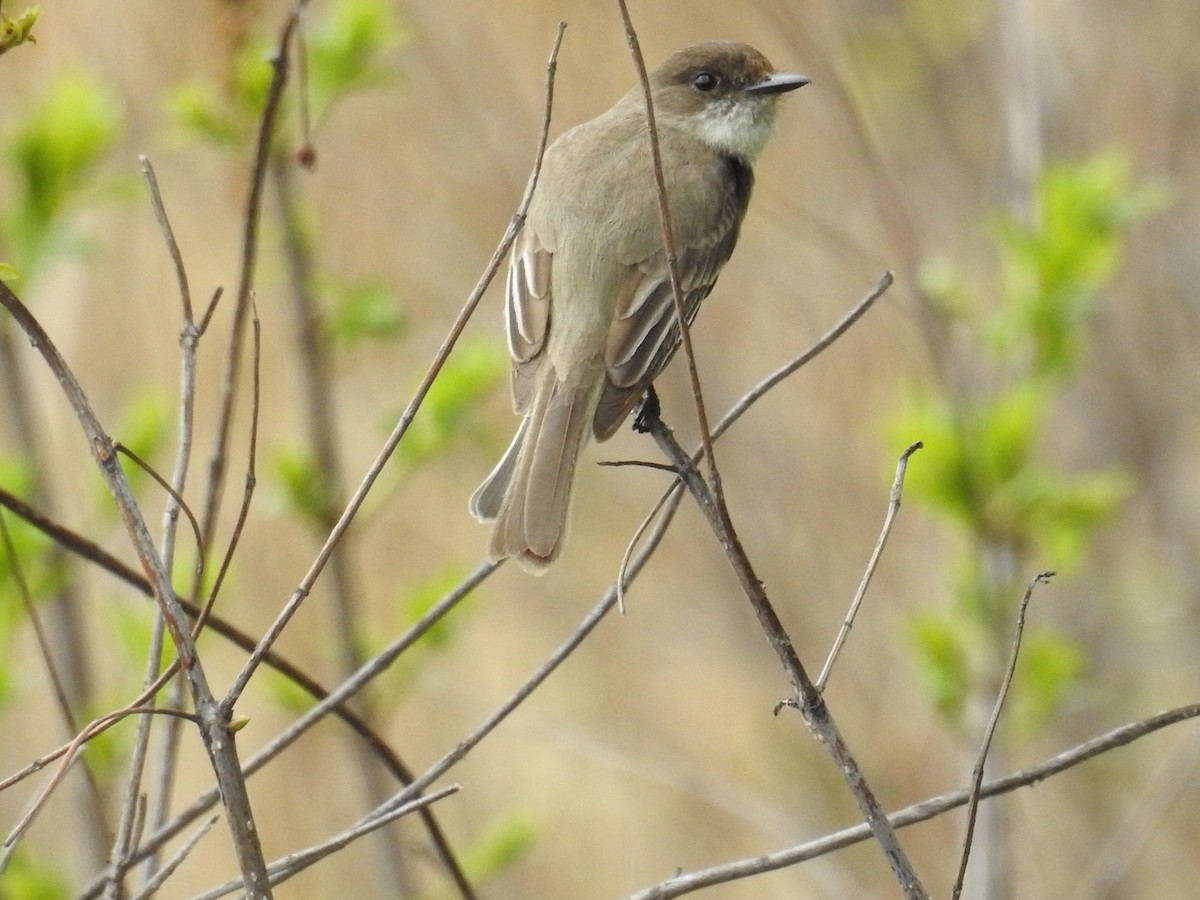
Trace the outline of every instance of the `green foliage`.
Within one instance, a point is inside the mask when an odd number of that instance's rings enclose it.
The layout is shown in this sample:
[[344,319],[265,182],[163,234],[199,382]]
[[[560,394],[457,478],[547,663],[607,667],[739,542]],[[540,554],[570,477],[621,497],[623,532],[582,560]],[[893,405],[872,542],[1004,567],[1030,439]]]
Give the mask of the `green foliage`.
[[1128,159],[1112,151],[1074,165],[1059,164],[1047,170],[1038,188],[1038,220],[1030,225],[1010,216],[999,219],[994,229],[1004,269],[1003,300],[992,324],[996,350],[1007,358],[1018,352],[1028,358],[1032,376],[1070,375],[1082,336],[1081,322],[1096,306],[1101,290],[1111,281],[1124,257],[1125,236],[1129,228],[1163,207],[1169,196],[1162,184],[1133,185]]
[[20,281],[20,274],[18,270],[10,265],[0,262],[0,279],[10,284]]
[[[111,432],[113,437],[148,465],[154,465],[155,459],[165,447],[172,432],[174,411],[167,395],[156,387],[142,387],[126,404]],[[140,466],[131,461],[123,461],[123,468],[132,489],[138,492],[150,479],[150,475]],[[161,477],[168,478],[169,473],[158,472]],[[154,490],[161,491],[156,485]]]
[[463,341],[448,361],[431,388],[407,435],[398,447],[397,456],[407,465],[415,465],[441,453],[447,445],[472,425],[472,415],[480,400],[492,393],[507,371],[507,358],[493,342]]
[[[153,601],[147,598],[145,602],[132,606],[127,603],[114,600],[109,604],[105,620],[112,628],[112,635],[122,652],[120,658],[127,660],[139,660],[144,659],[150,646],[154,615]],[[174,660],[174,645],[168,636],[163,643],[164,649],[160,672]],[[131,679],[142,679],[142,668],[131,668],[127,674]],[[135,685],[132,681],[126,688],[135,690]]]
[[1077,642],[1045,629],[1037,629],[1025,635],[1011,693],[1012,703],[1008,713],[1015,731],[1022,734],[1033,734],[1045,727],[1059,712],[1070,691],[1083,675],[1086,664],[1084,652]]
[[64,75],[55,80],[36,106],[29,110],[2,151],[15,176],[16,188],[13,205],[0,212],[0,237],[15,255],[16,265],[27,272],[34,268],[58,245],[60,219],[91,182],[102,160],[112,147],[120,130],[121,110],[112,94],[86,75]]
[[230,151],[243,147],[250,125],[240,114],[242,104],[226,104],[215,86],[207,83],[188,82],[177,86],[170,91],[165,102],[167,114],[183,133],[208,145]]
[[[34,602],[49,595],[61,581],[61,572],[48,563],[52,543],[45,535],[6,510],[0,510],[15,555],[11,555],[0,540],[0,707],[7,700],[14,688],[13,676],[22,670],[12,657],[14,646],[27,619],[27,609],[18,586],[16,568],[26,585]],[[16,497],[28,497],[33,492],[34,476],[31,467],[24,461],[14,457],[0,457],[0,486]]]
[[307,33],[310,83],[312,90],[312,106],[319,121],[341,99],[355,92],[387,84],[393,77],[392,72],[381,64],[383,54],[407,42],[411,37],[401,26],[393,11],[393,5],[375,0],[342,0],[330,8],[326,18],[315,21]]
[[[307,65],[310,104],[316,126],[323,122],[341,102],[357,92],[389,83],[393,74],[381,63],[385,54],[408,39],[390,5],[380,0],[337,0],[323,16],[310,19],[306,31]],[[184,133],[220,150],[237,150],[252,142],[273,76],[271,58],[276,49],[263,40],[250,41],[235,60],[229,82],[221,88],[207,83],[186,83],[175,88],[167,97],[167,111]]]
[[33,27],[41,11],[39,6],[32,6],[13,19],[0,10],[0,55],[24,43],[37,43],[32,33]]
[[[449,566],[408,592],[397,605],[400,615],[398,631],[406,630],[414,625],[451,591],[464,581],[467,573],[457,566]],[[422,646],[427,649],[442,649],[449,645],[456,632],[452,617],[444,616],[428,630],[422,640]],[[471,598],[466,598],[457,605],[456,610],[461,611],[471,604]]]
[[18,847],[7,860],[0,881],[0,896],[5,900],[63,900],[74,895],[62,874],[63,866],[59,864],[54,866],[42,865],[33,861],[24,850]]
[[282,711],[291,715],[301,715],[313,706],[316,701],[309,693],[288,677],[272,668],[264,667],[256,676],[256,681],[271,702]]
[[970,672],[969,663],[962,632],[944,615],[925,613],[913,617],[909,624],[908,635],[913,645],[920,675],[938,710],[951,721],[958,721],[965,705]]
[[404,333],[405,319],[398,300],[392,292],[378,282],[359,282],[330,290],[333,308],[326,322],[326,335],[340,344],[351,345],[363,340],[392,340]]
[[[981,370],[975,380],[989,389],[957,392],[917,391],[891,429],[898,444],[919,435],[927,447],[907,476],[907,495],[937,513],[963,540],[953,607],[942,612],[921,614],[908,629],[919,670],[939,711],[957,723],[972,699],[994,689],[1024,583],[1039,568],[1065,569],[1079,562],[1094,531],[1110,517],[1129,492],[1129,477],[1118,471],[1064,472],[1041,459],[1041,444],[1053,427],[1054,403],[1081,360],[1087,317],[1098,308],[1102,293],[1119,269],[1129,228],[1162,206],[1167,194],[1161,186],[1134,184],[1129,166],[1119,154],[1105,153],[1080,163],[1050,166],[1038,185],[1030,223],[1009,215],[997,218],[992,231],[1002,276],[993,301],[985,302],[966,277],[945,261],[934,262],[922,273],[921,284],[933,310],[948,318],[971,324],[984,339],[965,353]],[[1083,650],[1061,635],[1032,627],[1027,633],[1012,703],[1018,728],[1034,729],[1052,717],[1085,667]]]
[[527,815],[519,812],[510,812],[492,824],[486,830],[463,855],[462,862],[464,872],[473,884],[481,884],[510,868],[528,854],[537,836],[536,828]]
[[323,522],[327,513],[327,499],[325,479],[309,449],[295,446],[273,448],[269,463],[269,470],[275,483],[282,489],[283,501],[289,512],[298,513],[311,522],[318,525]]

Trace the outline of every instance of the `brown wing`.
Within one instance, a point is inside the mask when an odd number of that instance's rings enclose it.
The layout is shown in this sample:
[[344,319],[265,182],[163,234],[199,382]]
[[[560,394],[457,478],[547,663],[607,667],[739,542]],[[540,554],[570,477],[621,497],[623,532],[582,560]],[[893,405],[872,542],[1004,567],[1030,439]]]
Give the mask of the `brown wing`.
[[507,339],[512,360],[511,379],[511,393],[515,413],[524,413],[529,405],[550,324],[551,310],[551,275],[552,253],[529,227],[521,232],[514,244],[507,277],[505,310]]
[[[665,253],[660,251],[631,269],[606,346],[607,381],[592,423],[597,440],[605,440],[615,432],[648,387],[672,358],[681,340]],[[702,302],[712,290],[722,267],[731,255],[737,239],[739,215],[715,242],[706,246],[686,248],[679,252],[679,268],[683,291],[685,318],[690,326]]]

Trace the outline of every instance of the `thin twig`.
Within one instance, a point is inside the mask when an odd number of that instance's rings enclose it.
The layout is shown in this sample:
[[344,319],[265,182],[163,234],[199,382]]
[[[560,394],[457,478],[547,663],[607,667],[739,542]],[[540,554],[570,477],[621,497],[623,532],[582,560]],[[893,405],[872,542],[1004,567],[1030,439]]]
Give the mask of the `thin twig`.
[[881,559],[882,554],[900,508],[904,479],[908,461],[912,454],[923,447],[923,443],[919,441],[910,445],[902,454],[897,463],[896,472],[889,496],[889,502],[884,522],[878,539],[846,616],[816,683],[817,689],[823,693],[832,669],[848,637],[868,588]]
[[179,289],[185,323],[194,324],[190,287],[182,255],[166,212],[155,172],[147,155],[140,155],[138,159],[144,177],[147,183],[153,210],[173,264]]
[[[187,679],[201,727],[201,734],[226,804],[226,817],[250,896],[270,898],[261,846],[237,757],[235,743],[228,729],[229,715],[214,699],[187,624],[187,619],[112,448],[113,442],[101,425],[79,383],[45,330],[8,286],[0,280],[0,305],[7,309],[37,349],[63,389],[81,425],[94,458],[115,501],[122,521],[154,589],[154,594],[176,649],[178,660]],[[263,885],[266,892],[258,895],[258,885]]]
[[[168,216],[154,169],[148,157],[141,155],[139,159],[156,219],[175,270],[180,297],[183,323],[180,336],[179,434],[174,466],[163,516],[161,549],[164,567],[168,573],[174,570],[178,518],[181,511],[187,514],[196,542],[195,580],[201,580],[206,553],[199,524],[182,498],[192,457],[198,345],[202,331],[195,322],[186,268]],[[141,786],[154,717],[145,717],[139,721],[130,761],[126,793],[121,817],[110,855],[110,896],[119,896],[129,848],[135,844],[134,821],[143,804]],[[148,652],[144,681],[148,688],[160,678],[164,625],[161,614],[156,611]],[[151,822],[163,817],[170,798],[170,766],[159,766],[157,783],[149,790]],[[182,683],[177,682],[167,706],[181,705],[184,689]],[[178,733],[177,720],[167,720],[166,735]],[[210,312],[220,294],[218,290],[209,306]],[[166,746],[170,746],[171,738],[166,737]]]
[[1026,612],[1036,585],[1048,583],[1055,572],[1044,572],[1035,576],[1028,585],[1020,602],[1008,664],[985,732],[977,761],[973,770],[967,813],[967,823],[959,868],[952,892],[952,900],[958,900],[962,893],[972,842],[981,789],[987,758],[1003,705],[1012,681],[1018,659],[1025,623]]
[[534,167],[522,200],[483,274],[453,323],[408,405],[354,493],[301,582],[260,641],[258,646],[234,681],[223,702],[223,707],[229,711],[244,690],[258,665],[308,595],[341,537],[352,521],[388,460],[407,432],[414,418],[488,286],[505,258],[522,226],[539,177],[549,132],[553,93],[553,80],[558,52],[566,25],[559,23],[547,69],[546,112],[535,158]]
[[317,155],[312,139],[312,129],[311,124],[307,33],[305,24],[306,18],[301,14],[297,30],[297,51],[298,63],[297,67],[298,81],[297,102],[300,125],[300,146],[295,155],[296,160],[305,170],[313,171],[317,164]]
[[[377,655],[363,664],[356,672],[319,700],[246,761],[243,769],[248,778],[290,746],[324,717],[340,708],[363,687],[388,669],[403,652],[413,645],[495,571],[499,565],[490,563],[481,566],[431,608],[403,634]],[[194,800],[190,806],[145,839],[135,857],[144,857],[175,836],[220,800],[217,790],[210,790]],[[82,895],[81,900],[96,896],[96,886],[92,885]],[[416,780],[409,775],[403,782],[413,785]]]
[[[434,803],[460,791],[459,785],[451,785],[440,790],[412,801],[378,816],[366,816],[349,829],[333,836],[319,844],[273,861],[269,866],[272,886],[279,884],[356,840],[411,813],[422,810]],[[194,898],[194,900],[215,900],[239,889],[242,885],[237,881],[231,881]]]
[[[114,452],[124,455],[132,461],[168,494],[172,506],[183,512],[190,524],[197,544],[197,566],[196,577],[203,577],[203,560],[205,555],[199,523],[186,503],[178,489],[174,487],[152,466],[129,447],[118,441],[114,441],[113,448]],[[167,560],[164,554],[164,565]]]
[[181,845],[179,849],[149,878],[144,882],[140,890],[130,900],[149,900],[186,859],[212,827],[219,820],[219,816],[212,816],[201,825],[199,829]]
[[131,715],[161,715],[178,717],[197,723],[197,717],[185,711],[151,707],[126,707],[108,713],[85,726],[60,755],[62,759],[52,776],[34,798],[25,813],[12,828],[1,845],[6,848],[11,847],[25,831],[76,759],[81,748],[98,733],[117,721]]
[[672,222],[672,216],[668,200],[660,146],[649,78],[637,35],[629,13],[625,0],[617,0],[624,26],[626,38],[639,78],[643,94],[653,171],[656,188],[661,231],[683,354],[686,359],[701,441],[709,470],[709,476],[713,493],[723,505],[723,489],[713,450],[713,438],[710,428],[685,309],[685,303]]
[[[717,424],[712,433],[713,441],[718,440],[739,419],[767,393],[830,346],[868,311],[893,283],[892,272],[885,272],[873,289],[853,307],[811,347],[770,374],[736,402]],[[641,524],[627,546],[617,575],[618,603],[623,613],[624,609],[625,572],[635,547],[653,520],[673,496],[677,501],[662,518],[669,519],[677,508],[683,485],[682,481],[676,478]],[[703,448],[693,451],[691,458],[693,465],[699,464]],[[667,466],[671,471],[675,471],[675,466]]]
[[884,812],[839,730],[823,698],[811,681],[791,641],[748,557],[719,498],[707,489],[703,480],[660,417],[650,417],[650,431],[665,453],[682,472],[684,482],[722,544],[732,568],[782,666],[794,694],[784,705],[796,706],[812,733],[831,756],[846,782],[906,896],[913,899],[928,897]]
[[[871,839],[873,831],[865,824],[859,824],[809,842],[780,851],[674,876],[661,883],[628,896],[625,900],[666,900],[696,891],[792,866]],[[990,798],[1023,787],[1034,786],[1055,775],[1174,724],[1200,717],[1200,703],[1177,708],[1106,732],[1038,764],[984,784],[979,791],[980,798]],[[966,804],[971,792],[964,788],[910,805],[888,816],[893,827],[899,828],[929,820]]]
[[[279,112],[289,72],[291,40],[307,0],[298,0],[283,27],[271,64],[273,72],[260,121],[244,218],[241,255],[241,269],[221,390],[220,410],[214,446],[208,464],[209,483],[203,505],[202,531],[205,546],[211,546],[223,493],[234,409],[239,385],[247,321],[251,305],[259,243],[258,236],[267,169]],[[193,597],[199,593],[198,588],[192,591]]]

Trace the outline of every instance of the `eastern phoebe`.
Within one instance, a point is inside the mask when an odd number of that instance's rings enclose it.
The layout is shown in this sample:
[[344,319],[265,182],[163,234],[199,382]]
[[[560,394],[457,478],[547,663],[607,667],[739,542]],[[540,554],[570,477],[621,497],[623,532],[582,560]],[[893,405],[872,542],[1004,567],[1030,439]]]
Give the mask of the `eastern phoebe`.
[[[470,512],[480,521],[497,521],[488,551],[493,561],[512,556],[528,571],[542,573],[561,551],[577,457],[590,434],[600,441],[610,438],[675,353],[680,336],[662,237],[642,90],[636,87],[604,114],[563,134],[546,151],[539,183],[513,251],[506,285],[506,328],[512,361],[511,387],[514,410],[524,416],[510,448],[470,500]],[[809,83],[803,76],[777,73],[761,52],[738,42],[708,42],[679,50],[649,77],[687,317],[689,325],[732,253],[752,190],[752,165],[772,133],[778,95]]]

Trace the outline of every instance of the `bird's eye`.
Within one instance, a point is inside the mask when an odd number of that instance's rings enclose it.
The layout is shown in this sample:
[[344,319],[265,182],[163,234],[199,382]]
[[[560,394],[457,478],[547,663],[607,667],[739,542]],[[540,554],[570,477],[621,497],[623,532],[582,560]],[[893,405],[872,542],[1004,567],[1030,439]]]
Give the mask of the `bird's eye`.
[[710,72],[704,71],[695,75],[692,81],[693,86],[700,91],[705,92],[710,92],[718,86],[719,82],[719,78]]

